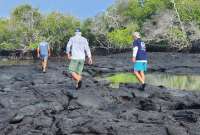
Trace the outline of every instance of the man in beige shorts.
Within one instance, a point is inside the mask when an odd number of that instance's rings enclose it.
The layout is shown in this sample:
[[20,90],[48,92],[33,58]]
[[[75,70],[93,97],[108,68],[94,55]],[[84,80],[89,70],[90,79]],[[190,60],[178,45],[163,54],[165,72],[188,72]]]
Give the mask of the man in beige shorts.
[[91,52],[89,47],[87,39],[82,36],[81,35],[80,29],[76,29],[75,36],[71,37],[69,41],[68,42],[66,49],[67,56],[70,61],[69,68],[70,69],[68,69],[72,77],[76,82],[76,89],[80,89],[82,84],[82,71],[84,66],[86,54],[88,59],[88,64],[92,64]]

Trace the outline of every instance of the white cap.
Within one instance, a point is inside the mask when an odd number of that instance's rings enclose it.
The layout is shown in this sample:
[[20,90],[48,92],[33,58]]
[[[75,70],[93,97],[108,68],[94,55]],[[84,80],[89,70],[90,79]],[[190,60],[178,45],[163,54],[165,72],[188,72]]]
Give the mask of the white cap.
[[134,32],[133,35],[134,36],[137,38],[140,38],[140,33],[138,32]]

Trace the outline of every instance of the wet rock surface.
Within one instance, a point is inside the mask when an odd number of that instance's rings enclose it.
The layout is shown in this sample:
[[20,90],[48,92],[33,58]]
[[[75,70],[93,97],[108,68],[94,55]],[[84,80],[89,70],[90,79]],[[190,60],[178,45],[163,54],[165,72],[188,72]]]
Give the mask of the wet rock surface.
[[[145,92],[138,90],[139,84],[123,84],[117,89],[113,89],[109,87],[109,83],[104,81],[97,80],[93,77],[97,75],[103,76],[108,73],[112,73],[122,71],[128,71],[131,66],[129,55],[120,54],[118,55],[99,57],[95,57],[95,64],[92,66],[86,66],[84,72],[83,87],[77,91],[74,89],[72,80],[63,75],[62,71],[66,69],[67,63],[63,62],[49,62],[49,68],[47,73],[42,73],[37,64],[12,66],[4,66],[0,67],[0,135],[200,135],[200,92],[171,90],[167,88],[147,85]],[[149,67],[151,71],[190,74],[200,74],[200,69],[199,55],[195,54],[149,53]]]

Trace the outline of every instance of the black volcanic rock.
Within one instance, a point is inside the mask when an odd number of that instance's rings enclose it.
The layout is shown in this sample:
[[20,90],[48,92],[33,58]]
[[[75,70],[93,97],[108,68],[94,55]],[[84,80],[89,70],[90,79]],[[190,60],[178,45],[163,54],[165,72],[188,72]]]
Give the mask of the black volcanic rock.
[[[62,73],[66,68],[64,62],[49,62],[49,69],[45,75],[36,67],[38,63],[30,65],[6,66],[0,67],[0,135],[200,135],[200,92],[185,91],[175,90],[171,90],[165,87],[158,87],[147,84],[146,90],[142,91],[138,90],[139,84],[121,84],[118,89],[109,88],[109,82],[95,79],[94,76],[103,76],[108,73],[113,73],[121,71],[128,71],[131,66],[129,59],[129,55],[124,54],[119,57],[117,55],[110,57],[96,57],[96,63],[92,66],[86,66],[84,73],[83,86],[79,91],[75,90],[73,81],[69,78],[65,77]],[[198,55],[186,54],[188,55],[176,54],[156,53],[148,55],[151,59],[150,64],[150,70],[159,71],[165,67],[165,72],[177,72],[189,74],[200,73],[197,69],[200,65],[197,61]],[[169,60],[176,56],[176,61]],[[187,61],[187,58],[192,59]]]

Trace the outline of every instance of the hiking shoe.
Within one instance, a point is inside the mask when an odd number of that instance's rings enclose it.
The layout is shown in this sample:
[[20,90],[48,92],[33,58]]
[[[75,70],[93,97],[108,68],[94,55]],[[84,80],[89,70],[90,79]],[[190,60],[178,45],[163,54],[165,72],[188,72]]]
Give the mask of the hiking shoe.
[[77,92],[76,94],[74,90],[62,90],[62,93],[67,96],[71,99],[77,99],[78,97]]
[[76,88],[77,90],[81,88],[82,84],[82,81],[79,81],[77,84]]
[[143,85],[142,83],[142,85],[139,89],[139,90],[144,91],[146,86],[145,82]]
[[64,73],[62,74],[70,78],[72,77],[71,74],[66,71],[61,72]]
[[46,71],[43,67],[43,73],[46,73]]

